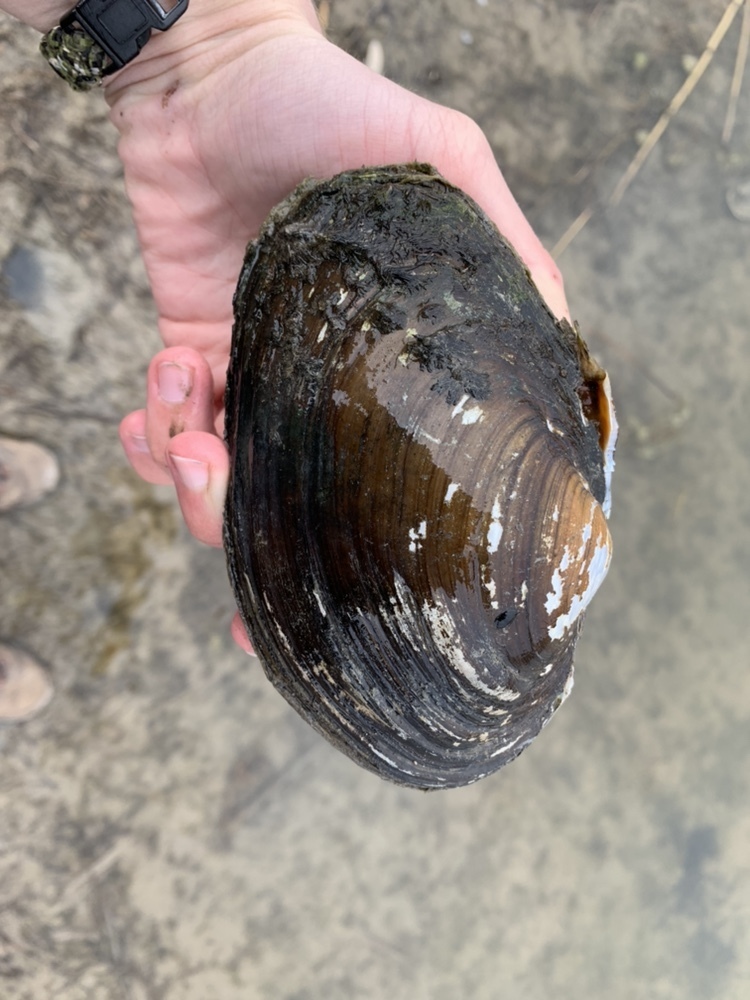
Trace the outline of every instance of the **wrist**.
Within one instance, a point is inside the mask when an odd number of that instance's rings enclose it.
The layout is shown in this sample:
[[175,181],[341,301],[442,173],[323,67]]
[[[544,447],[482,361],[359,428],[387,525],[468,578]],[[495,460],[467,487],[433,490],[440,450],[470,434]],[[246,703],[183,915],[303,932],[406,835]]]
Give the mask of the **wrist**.
[[0,9],[21,21],[33,27],[41,32],[45,32],[57,25],[74,4],[71,0],[0,0]]
[[206,76],[215,68],[225,65],[267,39],[292,32],[302,33],[319,32],[320,27],[312,0],[190,0],[187,11],[173,27],[163,33],[155,32],[137,59],[104,81],[108,103],[113,104],[126,94],[142,97],[158,92],[178,78],[181,85],[197,81]]
[[[183,17],[167,32],[154,31],[146,47],[133,62],[107,81],[107,92],[110,103],[126,84],[137,83],[143,84],[165,72],[173,71],[203,54],[203,63],[210,62],[210,51],[219,39],[228,42],[233,35],[243,35],[250,29],[257,40],[287,31],[292,24],[315,31],[321,30],[312,0],[191,0]],[[44,33],[57,25],[76,6],[77,0],[0,0],[0,10]],[[227,50],[223,48],[221,58],[227,58]]]

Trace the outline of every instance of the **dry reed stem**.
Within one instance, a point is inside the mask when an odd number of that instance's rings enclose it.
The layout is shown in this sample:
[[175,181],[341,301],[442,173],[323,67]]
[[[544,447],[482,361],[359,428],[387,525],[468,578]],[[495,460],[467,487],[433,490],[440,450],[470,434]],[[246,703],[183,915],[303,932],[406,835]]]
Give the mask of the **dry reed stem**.
[[[720,20],[709,39],[699,59],[667,107],[651,130],[617,183],[607,201],[608,205],[617,205],[666,130],[668,126],[692,92],[704,73],[740,8],[746,0],[730,0]],[[568,246],[589,221],[598,206],[594,202],[583,210],[556,243],[551,252],[553,258],[558,257]]]
[[730,142],[736,118],[736,111],[744,74],[750,43],[750,3],[745,0],[744,5],[740,37],[732,81],[730,90],[730,94],[722,136],[722,141],[726,146]]

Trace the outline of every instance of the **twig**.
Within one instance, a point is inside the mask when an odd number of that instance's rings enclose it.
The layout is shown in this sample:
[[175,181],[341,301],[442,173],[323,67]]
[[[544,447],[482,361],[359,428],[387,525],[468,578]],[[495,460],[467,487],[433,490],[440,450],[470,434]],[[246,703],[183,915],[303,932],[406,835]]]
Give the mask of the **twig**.
[[[709,39],[700,57],[684,82],[647,136],[621,177],[607,200],[608,205],[617,205],[664,133],[672,120],[679,111],[703,75],[741,6],[745,5],[745,0],[730,0],[720,20]],[[598,207],[597,203],[591,203],[571,224],[552,249],[551,253],[554,258],[562,253],[588,222]]]
[[66,886],[58,900],[50,909],[50,915],[54,916],[68,908],[86,891],[90,883],[102,876],[119,860],[123,853],[123,842],[118,842],[109,850],[85,870],[77,876]]
[[593,202],[584,209],[568,228],[553,247],[551,251],[551,256],[555,259],[566,249],[588,222],[594,213],[596,206]]
[[727,109],[722,136],[722,141],[726,146],[730,142],[735,123],[737,106],[742,84],[750,42],[750,4],[745,0],[740,36]]
[[699,59],[678,91],[641,146],[609,198],[609,204],[617,205],[673,118],[678,112],[694,89],[711,61],[719,45],[745,0],[731,0]]
[[329,27],[331,11],[331,5],[330,0],[320,0],[318,7],[318,18],[323,32],[326,33]]

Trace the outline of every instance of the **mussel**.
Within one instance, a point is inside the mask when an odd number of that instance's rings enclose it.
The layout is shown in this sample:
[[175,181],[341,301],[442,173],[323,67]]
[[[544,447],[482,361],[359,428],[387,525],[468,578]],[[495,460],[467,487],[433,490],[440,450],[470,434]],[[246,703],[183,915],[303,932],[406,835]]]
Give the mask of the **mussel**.
[[226,435],[232,464],[224,530],[229,570],[240,612],[268,677],[295,709],[320,733],[365,768],[395,782],[424,789],[468,785],[514,759],[545,725],[572,688],[574,650],[586,607],[607,572],[612,548],[607,523],[615,428],[606,375],[590,356],[577,330],[551,316],[518,256],[474,202],[427,166],[412,164],[356,170],[303,184],[271,214],[246,256],[235,298],[235,321],[226,399]]

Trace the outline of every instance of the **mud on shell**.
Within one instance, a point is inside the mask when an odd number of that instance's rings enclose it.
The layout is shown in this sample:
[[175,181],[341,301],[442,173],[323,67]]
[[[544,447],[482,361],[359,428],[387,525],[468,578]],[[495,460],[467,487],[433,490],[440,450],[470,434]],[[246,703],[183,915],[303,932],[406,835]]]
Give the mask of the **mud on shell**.
[[224,533],[230,574],[243,619],[271,682],[310,724],[357,763],[393,781],[423,789],[470,784],[511,761],[535,737],[571,690],[574,652],[585,609],[609,566],[611,543],[606,521],[615,426],[605,374],[591,359],[578,331],[552,318],[519,258],[473,201],[426,166],[413,165],[351,171],[325,181],[306,182],[273,212],[247,254],[235,299],[235,324],[227,392],[227,437],[232,467]]

